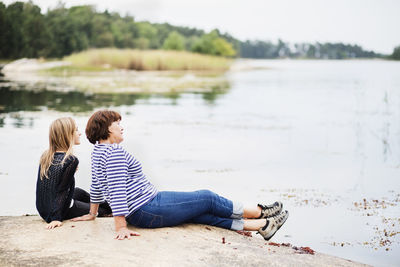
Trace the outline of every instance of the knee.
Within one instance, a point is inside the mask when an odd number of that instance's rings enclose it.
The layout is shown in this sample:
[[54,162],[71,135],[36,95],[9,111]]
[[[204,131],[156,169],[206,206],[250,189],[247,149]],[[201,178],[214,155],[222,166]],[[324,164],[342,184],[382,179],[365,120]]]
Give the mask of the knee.
[[73,195],[73,199],[82,201],[86,201],[85,199],[91,198],[90,197],[89,193],[82,189],[78,187],[75,187],[74,190]]
[[200,190],[198,191],[201,198],[208,199],[206,200],[211,200],[215,199],[217,195],[213,192],[209,190],[205,189],[207,190]]
[[78,187],[75,187],[74,190],[74,197],[76,197],[84,195],[85,191],[82,189]]
[[77,192],[85,194],[87,193],[84,189],[77,187],[76,187],[73,189]]

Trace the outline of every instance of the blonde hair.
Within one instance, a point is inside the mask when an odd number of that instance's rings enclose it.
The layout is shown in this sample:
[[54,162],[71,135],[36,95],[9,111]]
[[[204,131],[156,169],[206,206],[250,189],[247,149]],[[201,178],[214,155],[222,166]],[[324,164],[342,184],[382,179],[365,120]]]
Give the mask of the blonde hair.
[[45,151],[42,155],[40,159],[40,178],[43,179],[43,177],[48,178],[48,171],[53,162],[55,151],[66,151],[65,156],[60,164],[64,164],[65,160],[70,156],[73,155],[72,148],[74,144],[74,139],[76,127],[76,123],[72,118],[68,117],[63,117],[65,118],[60,118],[52,122],[50,126],[49,133],[49,149]]

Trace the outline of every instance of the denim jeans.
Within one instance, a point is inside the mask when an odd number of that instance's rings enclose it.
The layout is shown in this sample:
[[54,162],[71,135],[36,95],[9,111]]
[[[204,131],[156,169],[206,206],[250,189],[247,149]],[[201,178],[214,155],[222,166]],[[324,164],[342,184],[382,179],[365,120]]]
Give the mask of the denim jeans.
[[153,228],[174,226],[185,223],[194,223],[205,224],[233,230],[242,230],[244,222],[242,218],[243,212],[243,207],[240,203],[235,203],[208,190],[201,190],[192,192],[176,192],[164,191],[160,192],[149,202],[133,213],[126,217],[128,223],[135,226],[145,228]]

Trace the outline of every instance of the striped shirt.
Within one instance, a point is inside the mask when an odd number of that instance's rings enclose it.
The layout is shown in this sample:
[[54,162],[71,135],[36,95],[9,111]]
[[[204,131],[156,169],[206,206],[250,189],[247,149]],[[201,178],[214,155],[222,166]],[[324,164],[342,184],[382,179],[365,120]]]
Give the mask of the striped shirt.
[[118,144],[100,144],[96,143],[92,155],[92,179],[90,191],[90,199],[91,203],[101,203],[105,199],[110,205],[114,216],[127,216],[154,198],[158,192],[154,185],[149,182],[143,172],[139,161]]

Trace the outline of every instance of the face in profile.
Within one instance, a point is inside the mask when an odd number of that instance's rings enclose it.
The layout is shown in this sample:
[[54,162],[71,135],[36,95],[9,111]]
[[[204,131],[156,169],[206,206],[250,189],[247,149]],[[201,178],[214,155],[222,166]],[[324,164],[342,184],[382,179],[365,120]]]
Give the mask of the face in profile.
[[79,145],[80,143],[80,138],[81,134],[77,126],[74,133],[74,145]]
[[109,127],[110,137],[110,141],[111,139],[112,143],[121,143],[123,140],[123,128],[120,124],[120,120],[116,121],[114,121]]

